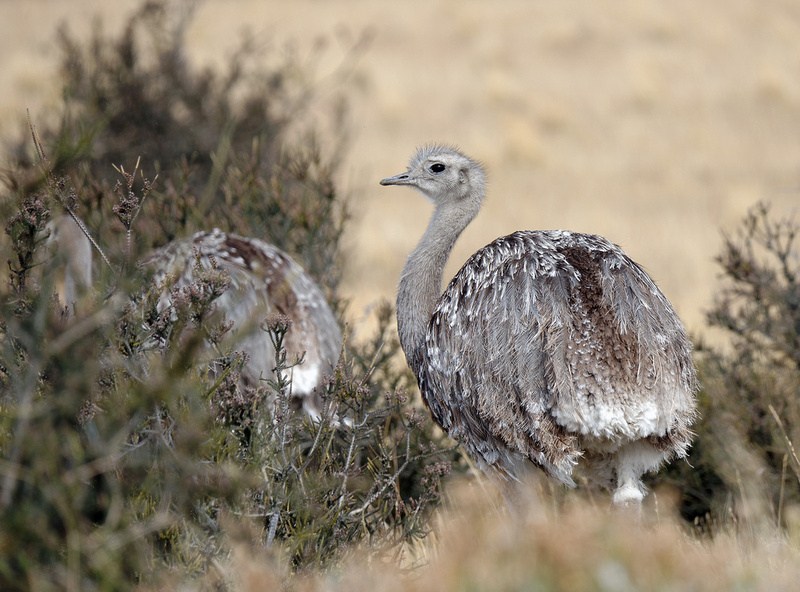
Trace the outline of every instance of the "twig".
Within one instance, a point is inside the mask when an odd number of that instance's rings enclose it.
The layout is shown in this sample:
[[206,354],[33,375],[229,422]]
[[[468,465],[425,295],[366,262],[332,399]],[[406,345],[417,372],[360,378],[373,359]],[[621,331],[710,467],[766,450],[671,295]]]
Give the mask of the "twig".
[[265,545],[266,548],[269,549],[275,538],[280,515],[280,507],[271,513],[269,528]]
[[799,482],[800,482],[800,472],[797,471],[800,469],[800,460],[797,455],[793,445],[786,432],[782,421],[772,405],[773,404],[769,404],[768,407],[778,426],[790,452],[795,464],[795,472]]
[[[28,122],[37,156],[51,188],[57,186],[57,181],[47,158],[36,128],[32,123],[29,110],[27,112]],[[61,204],[80,229],[109,268],[114,269],[103,250],[95,240],[83,222],[75,213],[71,205],[64,200],[61,196],[58,196]]]
[[781,484],[780,490],[776,524],[779,528],[781,524],[782,513],[784,500],[785,482],[786,472],[788,461],[788,455],[784,454],[782,463]]
[[405,469],[412,460],[415,460],[419,457],[410,458],[410,446],[411,430],[409,430],[406,435],[406,453],[404,462],[390,478],[374,493],[363,503],[361,507],[350,512],[350,516],[354,516],[363,513],[388,487],[394,483],[399,476]]

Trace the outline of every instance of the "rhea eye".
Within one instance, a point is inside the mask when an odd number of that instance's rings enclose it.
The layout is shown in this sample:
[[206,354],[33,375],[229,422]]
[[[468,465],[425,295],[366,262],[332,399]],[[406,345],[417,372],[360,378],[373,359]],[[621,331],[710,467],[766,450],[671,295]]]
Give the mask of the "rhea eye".
[[433,163],[429,168],[430,171],[434,173],[440,173],[444,171],[446,166],[441,163]]

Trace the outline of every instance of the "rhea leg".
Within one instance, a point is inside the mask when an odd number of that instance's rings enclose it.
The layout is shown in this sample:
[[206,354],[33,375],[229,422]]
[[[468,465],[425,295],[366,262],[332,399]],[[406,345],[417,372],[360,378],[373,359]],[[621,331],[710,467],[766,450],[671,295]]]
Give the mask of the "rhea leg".
[[642,474],[655,469],[661,464],[665,457],[665,453],[656,449],[646,441],[638,440],[625,445],[616,452],[616,488],[613,493],[612,500],[615,506],[622,509],[638,510],[646,493],[646,488],[641,480]]

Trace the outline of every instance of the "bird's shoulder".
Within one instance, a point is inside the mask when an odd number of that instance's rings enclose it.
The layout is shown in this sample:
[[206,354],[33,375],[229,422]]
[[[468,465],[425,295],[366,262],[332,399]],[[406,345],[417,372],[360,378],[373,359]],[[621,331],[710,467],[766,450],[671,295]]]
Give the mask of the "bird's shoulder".
[[535,265],[530,272],[545,275],[560,272],[571,257],[580,256],[598,257],[617,262],[617,266],[629,264],[630,260],[619,246],[599,235],[561,230],[522,230],[498,238],[477,251],[469,258],[456,277],[463,276],[480,277],[517,261],[524,261]]
[[600,274],[633,273],[636,281],[648,281],[648,277],[618,246],[602,236],[559,230],[542,231],[518,231],[496,239],[473,254],[449,283],[437,305],[435,313],[454,313],[458,307],[496,307],[499,301],[525,294],[542,299],[548,290],[560,294]]
[[489,331],[511,340],[526,332],[556,328],[596,313],[614,332],[634,334],[649,344],[659,334],[666,332],[683,338],[685,330],[667,299],[647,273],[615,244],[601,236],[565,231],[520,231],[497,239],[475,253],[454,277],[437,302],[429,322],[426,340],[428,347],[466,339],[470,341],[482,331]]

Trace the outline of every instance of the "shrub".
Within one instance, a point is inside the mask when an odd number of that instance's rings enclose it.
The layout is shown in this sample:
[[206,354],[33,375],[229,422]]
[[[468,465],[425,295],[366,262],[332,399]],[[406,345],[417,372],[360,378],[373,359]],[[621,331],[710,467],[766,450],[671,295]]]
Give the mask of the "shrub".
[[[110,209],[109,188],[119,180],[114,165],[130,167],[141,157],[151,176],[159,179],[152,202],[141,211],[131,252],[110,252],[115,263],[125,256],[137,257],[180,236],[215,227],[249,236],[259,236],[291,254],[333,297],[341,270],[339,243],[347,216],[346,207],[333,182],[339,156],[324,155],[313,128],[302,128],[305,107],[313,94],[313,78],[289,56],[280,60],[251,38],[244,40],[224,71],[193,69],[182,46],[186,21],[172,22],[171,4],[165,0],[148,0],[133,14],[119,38],[106,37],[98,23],[89,42],[81,45],[63,28],[58,35],[63,57],[60,72],[63,83],[64,109],[58,125],[39,129],[54,170],[67,177],[82,190],[74,196],[78,210],[101,244],[112,246],[126,244],[118,238],[123,229]],[[42,178],[26,132],[10,151],[13,165],[6,175],[6,184],[12,191],[30,195],[41,186]],[[344,110],[338,109],[331,116],[335,142],[344,139]],[[2,211],[6,218],[13,213],[7,200]]]
[[724,236],[722,252],[716,258],[722,269],[724,282],[708,315],[709,326],[722,330],[730,340],[721,346],[700,345],[698,349],[699,374],[703,388],[700,398],[702,422],[690,459],[692,466],[677,467],[670,475],[673,480],[684,485],[684,516],[700,523],[767,519],[774,524],[785,524],[787,506],[800,502],[800,462],[793,444],[800,441],[800,406],[797,395],[800,384],[800,271],[797,239],[800,226],[791,219],[776,219],[766,204],[757,204],[748,214],[733,236]]
[[[233,347],[210,360],[200,354],[231,328],[213,315],[216,298],[227,288],[227,276],[214,268],[204,272],[164,311],[156,305],[164,287],[141,275],[131,262],[148,246],[209,223],[244,234],[262,234],[297,257],[335,297],[345,209],[332,181],[334,163],[306,135],[294,144],[286,132],[297,112],[273,113],[270,104],[284,100],[295,66],[283,65],[254,84],[239,64],[249,50],[235,55],[229,74],[193,73],[181,53],[180,35],[170,36],[159,17],[167,4],[148,2],[134,15],[121,40],[105,39],[98,32],[86,48],[64,34],[66,110],[60,127],[34,132],[34,157],[18,146],[2,198],[10,276],[0,289],[0,584],[3,589],[125,589],[135,585],[170,586],[192,576],[205,586],[226,587],[224,564],[233,546],[243,538],[295,573],[330,565],[359,545],[375,553],[402,553],[424,535],[452,455],[406,395],[410,375],[392,365],[399,348],[389,329],[394,314],[388,305],[380,310],[378,334],[365,344],[345,343],[341,361],[325,386],[323,416],[317,421],[287,412],[288,371],[292,364],[281,347],[286,319],[268,319],[263,328],[276,343],[276,380],[251,389],[236,380],[247,357]],[[86,221],[109,259],[97,265],[92,292],[72,312],[54,297],[59,262],[47,248],[48,220],[66,209]],[[153,56],[140,49],[136,34],[151,35]]]

